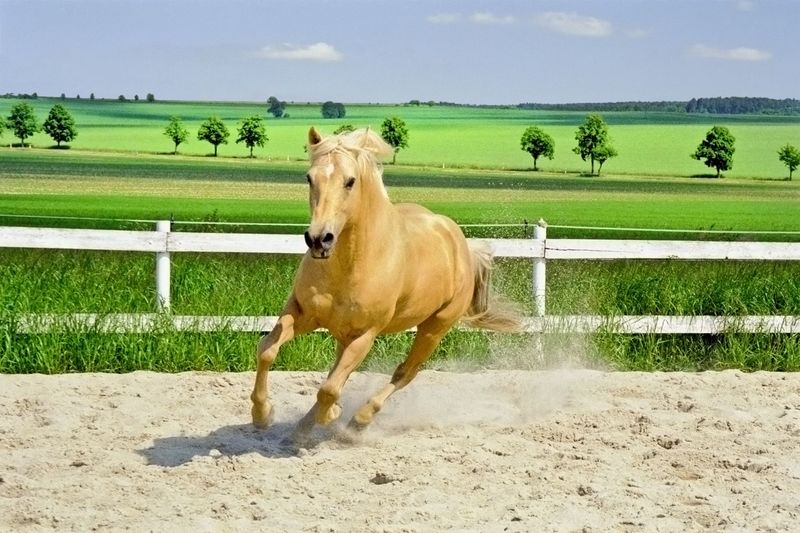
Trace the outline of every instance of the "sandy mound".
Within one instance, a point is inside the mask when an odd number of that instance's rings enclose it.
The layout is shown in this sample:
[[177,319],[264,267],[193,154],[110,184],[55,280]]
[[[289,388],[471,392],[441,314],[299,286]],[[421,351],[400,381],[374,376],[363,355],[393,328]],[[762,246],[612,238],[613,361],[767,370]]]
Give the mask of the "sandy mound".
[[[307,448],[296,448],[286,440],[297,419],[310,407],[322,375],[309,373],[272,373],[272,396],[278,409],[276,423],[266,431],[253,430],[248,422],[252,374],[158,374],[138,372],[126,375],[0,376],[0,530],[106,530],[423,531],[455,529],[481,531],[566,531],[799,530],[800,522],[800,374],[722,372],[695,374],[609,373],[571,370],[533,372],[501,371],[464,374],[425,371],[408,389],[395,395],[371,428],[355,443],[334,438],[332,430],[317,430]],[[388,378],[375,374],[357,374],[348,385],[344,404],[346,417]]]

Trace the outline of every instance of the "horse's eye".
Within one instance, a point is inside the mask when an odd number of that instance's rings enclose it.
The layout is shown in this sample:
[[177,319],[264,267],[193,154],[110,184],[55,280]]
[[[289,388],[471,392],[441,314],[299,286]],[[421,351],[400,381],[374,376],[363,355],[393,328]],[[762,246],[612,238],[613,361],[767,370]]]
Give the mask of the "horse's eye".
[[354,177],[350,177],[346,182],[345,184],[345,188],[350,189],[352,189],[354,186],[356,182],[356,180]]

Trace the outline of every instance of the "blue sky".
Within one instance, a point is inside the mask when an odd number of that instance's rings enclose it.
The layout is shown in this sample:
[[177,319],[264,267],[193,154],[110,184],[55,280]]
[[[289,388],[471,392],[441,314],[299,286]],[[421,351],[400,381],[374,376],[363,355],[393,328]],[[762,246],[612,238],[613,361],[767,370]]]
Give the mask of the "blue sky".
[[800,98],[799,0],[553,0],[549,1],[341,0],[215,0],[0,0],[0,92],[79,95],[112,98],[153,93],[160,99],[264,101],[271,94],[286,101],[403,102],[413,99],[482,104],[585,102],[640,100],[682,100],[705,96],[762,96],[780,98]]

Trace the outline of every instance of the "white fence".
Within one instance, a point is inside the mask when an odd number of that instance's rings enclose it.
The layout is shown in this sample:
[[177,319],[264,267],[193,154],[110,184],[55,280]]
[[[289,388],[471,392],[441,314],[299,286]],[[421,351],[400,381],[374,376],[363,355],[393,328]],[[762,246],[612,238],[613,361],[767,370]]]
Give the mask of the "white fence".
[[[497,257],[529,258],[533,263],[532,291],[537,315],[526,320],[526,330],[530,332],[566,331],[585,332],[607,329],[624,333],[661,333],[716,334],[728,331],[800,333],[800,316],[619,316],[611,317],[546,315],[546,260],[551,259],[565,260],[578,259],[607,260],[620,259],[800,261],[800,243],[777,243],[639,240],[547,239],[545,225],[541,221],[535,228],[533,239],[483,239],[491,244]],[[239,331],[264,331],[273,328],[276,317],[219,317],[181,316],[164,313],[170,306],[170,254],[185,252],[303,254],[306,249],[302,236],[294,235],[170,232],[170,221],[159,221],[155,231],[94,230],[17,227],[0,227],[0,247],[151,252],[157,255],[155,279],[160,313],[137,315],[106,315],[78,314],[66,316],[36,315],[25,317],[19,326],[22,331],[41,331],[65,321],[106,330],[148,331],[164,320],[169,320],[176,329],[208,331],[227,329]]]

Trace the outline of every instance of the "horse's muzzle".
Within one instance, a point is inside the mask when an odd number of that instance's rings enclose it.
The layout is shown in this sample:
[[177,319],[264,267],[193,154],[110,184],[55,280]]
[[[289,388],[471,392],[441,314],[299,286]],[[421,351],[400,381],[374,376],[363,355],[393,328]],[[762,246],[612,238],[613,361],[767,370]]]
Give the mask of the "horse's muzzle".
[[307,230],[304,234],[305,242],[311,253],[312,257],[319,259],[324,259],[329,257],[336,239],[332,233],[328,232],[318,235],[312,236]]

